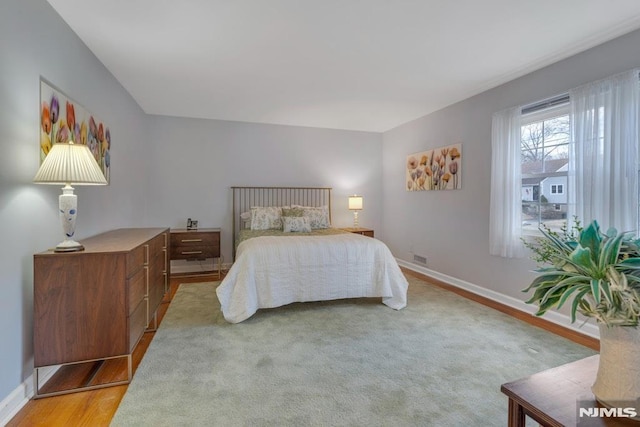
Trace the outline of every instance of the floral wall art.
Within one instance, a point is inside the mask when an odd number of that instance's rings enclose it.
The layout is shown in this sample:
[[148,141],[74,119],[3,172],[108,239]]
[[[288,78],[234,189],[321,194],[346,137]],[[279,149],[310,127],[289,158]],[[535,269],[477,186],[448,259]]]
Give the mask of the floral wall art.
[[406,164],[406,191],[444,190],[455,189],[461,188],[461,169],[462,144],[460,143],[408,155],[407,157]]
[[71,141],[80,144],[88,145],[102,171],[107,181],[110,182],[110,160],[111,136],[109,128],[100,120],[93,115],[82,106],[68,97],[50,84],[41,78],[40,83],[40,162],[42,163],[50,150],[52,145],[56,143],[65,143]]

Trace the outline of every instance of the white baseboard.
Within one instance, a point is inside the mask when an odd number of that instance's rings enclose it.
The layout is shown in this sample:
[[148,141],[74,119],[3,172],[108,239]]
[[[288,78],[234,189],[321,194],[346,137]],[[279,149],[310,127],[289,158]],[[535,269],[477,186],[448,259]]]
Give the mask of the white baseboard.
[[[34,374],[32,374],[12,392],[0,402],[0,426],[5,426],[28,402],[34,395]],[[46,382],[60,367],[57,366],[46,368],[42,368],[40,373],[41,377],[41,384]]]
[[[420,273],[438,280],[445,283],[497,302],[535,317],[536,308],[520,300],[468,282],[444,274],[413,263],[397,259],[399,265],[410,270]],[[569,316],[555,311],[550,311],[545,314],[544,319],[561,326],[594,338],[599,338],[599,331],[597,326],[591,323],[579,324],[572,324]]]
[[33,376],[31,376],[16,388],[16,389],[0,402],[0,426],[5,426],[26,404],[34,394],[33,387]]

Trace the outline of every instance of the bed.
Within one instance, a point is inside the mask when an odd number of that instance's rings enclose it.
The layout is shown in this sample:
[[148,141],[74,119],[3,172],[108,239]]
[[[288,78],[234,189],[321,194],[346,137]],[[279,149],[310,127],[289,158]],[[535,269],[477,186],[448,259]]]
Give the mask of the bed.
[[331,227],[331,188],[303,187],[232,187],[233,201],[233,247],[234,263],[216,291],[224,317],[228,322],[239,323],[253,316],[258,309],[278,307],[292,303],[368,297],[380,297],[383,304],[398,311],[406,306],[407,281],[387,246],[379,240]]

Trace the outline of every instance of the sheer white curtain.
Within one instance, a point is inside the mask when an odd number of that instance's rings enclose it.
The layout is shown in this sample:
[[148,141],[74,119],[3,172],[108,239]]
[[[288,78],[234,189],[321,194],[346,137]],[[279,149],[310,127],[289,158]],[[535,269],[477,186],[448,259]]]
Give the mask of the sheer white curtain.
[[585,225],[596,219],[603,230],[614,227],[621,231],[636,231],[638,224],[638,155],[640,100],[639,70],[635,69],[609,78],[579,87],[569,92],[571,103],[572,140],[570,147],[568,180],[569,200],[568,213],[570,222],[575,215]]
[[521,240],[521,228],[522,224],[521,215],[522,192],[521,187],[521,107],[515,107],[495,113],[492,120],[492,155],[491,178],[490,215],[490,254],[510,258],[524,256],[524,247]]

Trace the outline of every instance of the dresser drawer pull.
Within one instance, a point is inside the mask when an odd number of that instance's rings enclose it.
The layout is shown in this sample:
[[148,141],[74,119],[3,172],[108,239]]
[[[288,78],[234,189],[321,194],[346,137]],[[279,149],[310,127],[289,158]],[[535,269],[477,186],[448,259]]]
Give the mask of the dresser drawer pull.
[[165,273],[166,273],[167,269],[167,252],[166,248],[164,248],[162,249],[163,255],[163,260],[164,264],[162,272]]
[[198,254],[202,254],[202,251],[184,251],[180,253],[183,255],[189,255]]
[[202,239],[182,239],[181,242],[183,243],[198,242],[202,242]]

